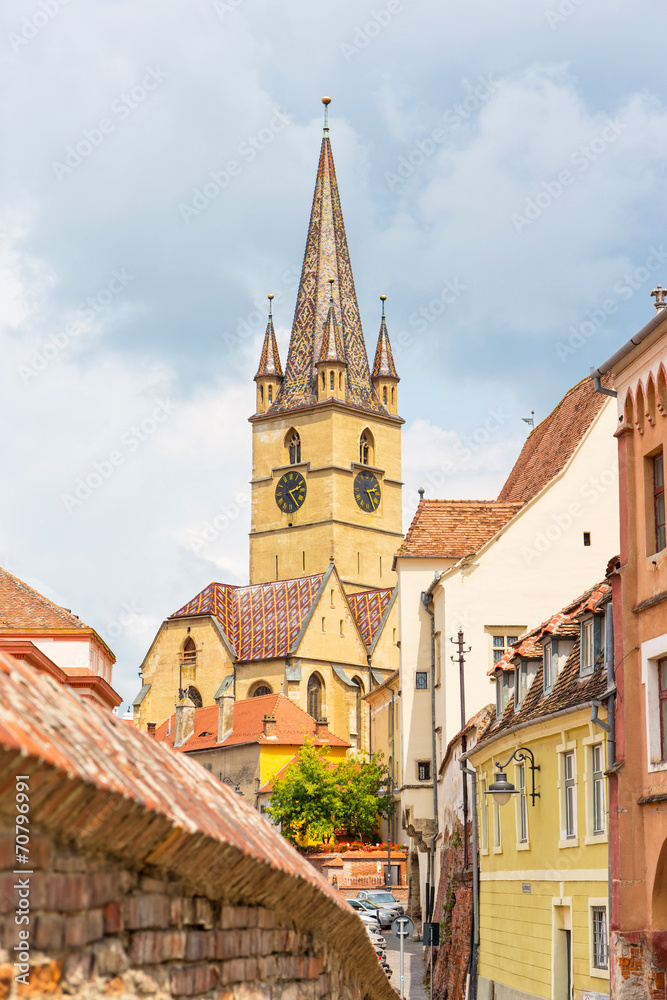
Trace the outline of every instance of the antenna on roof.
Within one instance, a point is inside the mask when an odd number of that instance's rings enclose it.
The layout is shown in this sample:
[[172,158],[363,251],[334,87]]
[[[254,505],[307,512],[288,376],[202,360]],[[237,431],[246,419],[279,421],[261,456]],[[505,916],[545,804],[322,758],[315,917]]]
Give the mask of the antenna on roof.
[[531,416],[527,418],[521,418],[523,422],[527,423],[530,426],[534,428],[535,424],[534,423],[534,419],[535,411],[531,411]]

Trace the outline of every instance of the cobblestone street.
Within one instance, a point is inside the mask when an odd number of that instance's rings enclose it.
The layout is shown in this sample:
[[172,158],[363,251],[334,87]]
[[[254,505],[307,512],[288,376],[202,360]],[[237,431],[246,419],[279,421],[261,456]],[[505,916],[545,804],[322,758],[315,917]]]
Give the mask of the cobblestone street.
[[[424,971],[423,946],[421,942],[407,939],[404,944],[404,995],[407,1000],[428,1000],[429,994],[423,983]],[[391,930],[386,930],[385,935],[387,946],[386,950],[388,963],[393,971],[391,983],[400,994],[400,944],[398,939],[392,934]]]

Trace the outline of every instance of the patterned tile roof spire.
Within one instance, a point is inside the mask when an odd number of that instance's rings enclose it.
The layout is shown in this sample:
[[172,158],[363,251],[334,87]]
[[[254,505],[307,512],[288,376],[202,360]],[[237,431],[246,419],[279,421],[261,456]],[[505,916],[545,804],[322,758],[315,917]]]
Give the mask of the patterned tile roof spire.
[[278,379],[283,379],[283,373],[273,324],[272,307],[273,294],[269,294],[269,313],[266,331],[258,369],[255,376],[255,380],[263,376],[272,376]]
[[387,329],[385,314],[385,307],[386,295],[381,295],[382,307],[381,327],[379,333],[374,363],[372,373],[372,378],[385,377],[389,377],[400,381],[396,370]]
[[325,324],[319,355],[317,359],[318,362],[325,362],[329,361],[346,363],[345,350],[338,326],[335,313],[333,294],[334,278],[329,278],[330,292],[329,307]]
[[267,412],[273,413],[316,404],[318,400],[316,364],[321,352],[325,327],[330,305],[327,284],[330,277],[335,279],[334,310],[348,366],[346,382],[346,403],[380,414],[384,411],[372,383],[352,271],[337,183],[327,120],[323,137],[301,275],[284,378],[276,399]]

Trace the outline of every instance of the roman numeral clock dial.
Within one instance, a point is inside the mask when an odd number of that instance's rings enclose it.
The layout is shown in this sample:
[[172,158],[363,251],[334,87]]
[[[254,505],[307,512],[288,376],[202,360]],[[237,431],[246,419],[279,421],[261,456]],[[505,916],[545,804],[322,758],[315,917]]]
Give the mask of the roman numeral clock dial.
[[305,500],[307,491],[306,482],[303,476],[298,472],[288,472],[281,477],[277,484],[275,492],[275,497],[276,503],[282,512],[287,513],[292,513],[299,509]]
[[381,497],[380,485],[375,475],[366,471],[361,471],[356,476],[354,480],[354,494],[356,503],[363,511],[371,513],[377,510]]

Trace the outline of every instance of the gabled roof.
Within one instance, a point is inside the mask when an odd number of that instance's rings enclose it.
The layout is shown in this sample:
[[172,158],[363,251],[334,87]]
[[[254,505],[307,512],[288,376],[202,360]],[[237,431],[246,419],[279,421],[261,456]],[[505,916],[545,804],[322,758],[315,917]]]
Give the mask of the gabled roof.
[[346,403],[372,412],[385,413],[370,379],[370,372],[349,254],[330,141],[327,132],[322,142],[314,194],[284,379],[274,402],[267,412],[272,413],[318,404],[316,362],[319,357],[329,305],[328,279],[334,279],[334,309],[348,366],[346,382]]
[[543,659],[543,646],[541,641],[549,636],[566,639],[578,639],[580,632],[578,617],[592,611],[600,611],[601,605],[605,603],[612,591],[607,583],[598,583],[535,628],[521,636],[515,643],[511,645],[487,673],[492,676],[500,672],[514,670],[515,662],[521,659]]
[[523,502],[480,501],[476,500],[421,500],[403,543],[397,554],[400,557],[422,557],[461,558],[476,552],[499,531],[522,508]]
[[379,333],[372,373],[372,378],[388,377],[400,381],[397,374],[390,343],[385,317],[384,306],[383,301],[381,325]]
[[4,569],[0,567],[0,632],[34,633],[41,632],[51,632],[93,631],[68,610],[57,605]]
[[373,589],[347,595],[354,616],[358,625],[364,642],[367,647],[371,646],[375,640],[396,588],[387,589]]
[[270,312],[269,316],[258,369],[254,379],[264,376],[273,376],[277,379],[282,379],[283,375],[274,328],[272,315]]
[[173,619],[204,615],[211,615],[217,618],[236,658],[242,661],[282,658],[291,652],[309,613],[313,608],[324,579],[324,573],[300,578],[242,587],[213,582],[169,618]]
[[[232,731],[222,743],[217,743],[218,719],[218,705],[195,709],[195,726],[193,735],[175,750],[182,752],[188,752],[247,744],[301,746],[308,739],[321,746],[350,747],[350,743],[339,738],[328,729],[321,730],[320,736],[316,737],[316,721],[284,695],[272,694],[236,701],[234,705]],[[156,739],[174,747],[175,725],[175,714],[156,729]],[[269,738],[263,735],[263,720],[266,715],[274,716],[276,720],[274,732]]]
[[[550,415],[531,432],[511,472],[498,497],[502,501],[529,501],[561,471],[572,456],[597,415],[608,401],[608,397],[595,391],[592,378],[588,376],[568,391]],[[614,384],[610,375],[602,379],[603,387],[610,387]]]

